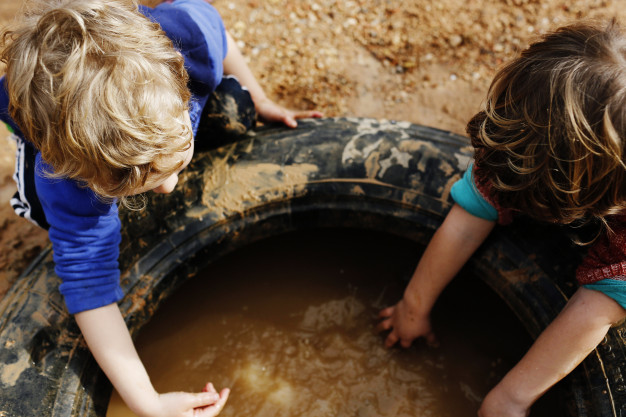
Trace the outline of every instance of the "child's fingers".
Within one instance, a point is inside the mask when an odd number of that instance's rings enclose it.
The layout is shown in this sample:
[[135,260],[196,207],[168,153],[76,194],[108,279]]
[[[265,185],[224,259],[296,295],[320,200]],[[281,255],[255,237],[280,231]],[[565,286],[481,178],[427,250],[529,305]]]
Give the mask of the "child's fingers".
[[267,100],[257,105],[257,112],[261,120],[269,122],[282,122],[287,126],[293,128],[297,128],[297,119],[308,118],[319,118],[324,116],[320,111],[293,111],[278,105],[271,100]]
[[293,111],[285,110],[284,116],[282,121],[288,126],[292,128],[297,128],[297,119],[314,118],[319,118],[323,117],[323,113],[316,111]]
[[387,331],[388,330],[393,327],[391,319],[386,319],[382,321],[376,326],[376,331],[379,332]]
[[318,111],[295,111],[297,112],[293,112],[293,116],[295,119],[312,118],[319,118],[323,117],[323,113],[322,113]]
[[400,339],[400,345],[404,348],[409,348],[411,345],[413,341],[412,339]]
[[391,348],[392,346],[396,344],[399,339],[397,335],[393,332],[391,332],[387,337],[385,341],[385,347],[387,348]]
[[222,410],[225,404],[228,399],[230,391],[227,387],[221,391],[219,395],[220,397],[218,401],[211,405],[207,407],[202,407],[204,408],[194,410],[194,417],[214,417],[218,415]]
[[225,404],[229,397],[230,391],[230,389],[228,388],[224,388],[220,393],[220,401],[224,404]]
[[225,405],[228,399],[230,392],[230,391],[227,387],[220,392],[220,399],[212,406],[208,408],[213,408],[214,414],[211,414],[211,417],[216,416],[221,412]]
[[283,123],[289,127],[294,128],[298,127],[297,126],[297,122],[295,118],[288,113],[282,118]]
[[213,393],[217,394],[217,392],[214,387],[212,383],[211,382],[207,382],[207,383],[203,389],[202,391],[204,392]]
[[295,119],[294,113],[287,110],[279,107],[275,107],[266,113],[263,118],[268,121],[282,122],[289,127],[293,128],[297,127],[297,123]]
[[213,405],[218,403],[221,397],[215,392],[203,392],[194,394],[188,393],[186,405],[189,409],[194,408],[198,408]]
[[391,306],[384,309],[379,312],[379,318],[388,318],[392,316],[395,309],[395,306]]

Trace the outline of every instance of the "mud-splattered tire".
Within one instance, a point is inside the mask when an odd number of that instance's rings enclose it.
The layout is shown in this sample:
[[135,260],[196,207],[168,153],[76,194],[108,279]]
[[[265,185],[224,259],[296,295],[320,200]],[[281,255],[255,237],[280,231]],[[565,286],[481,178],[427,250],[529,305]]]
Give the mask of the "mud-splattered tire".
[[[465,138],[446,132],[421,126],[368,119],[326,119],[301,122],[299,129],[265,128],[235,144],[199,154],[181,176],[181,183],[170,196],[151,196],[144,211],[123,213],[123,241],[121,248],[122,285],[126,295],[120,306],[133,335],[146,323],[163,300],[198,270],[229,252],[263,238],[293,230],[338,226],[383,231],[406,237],[425,245],[451,206],[449,189],[467,166],[472,153]],[[104,416],[112,387],[90,355],[71,316],[67,314],[57,287],[60,279],[54,273],[50,247],[39,256],[0,303],[0,416]],[[512,226],[496,229],[468,265],[509,304],[534,338],[559,312],[575,289],[571,279],[580,254],[558,230],[535,225],[522,219]],[[626,414],[626,350],[625,345],[626,327],[612,328],[604,342],[562,383],[566,416],[620,416]]]

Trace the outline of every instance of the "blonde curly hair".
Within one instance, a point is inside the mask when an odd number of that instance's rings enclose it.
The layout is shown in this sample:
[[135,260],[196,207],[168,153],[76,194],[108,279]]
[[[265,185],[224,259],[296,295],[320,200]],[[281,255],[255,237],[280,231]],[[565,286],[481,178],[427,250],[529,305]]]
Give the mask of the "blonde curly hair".
[[190,98],[183,58],[159,26],[142,15],[133,0],[39,0],[27,8],[22,19],[3,33],[1,59],[6,65],[6,79],[11,115],[26,137],[41,153],[42,159],[54,169],[48,176],[78,180],[106,199],[120,198],[123,202],[147,181],[149,176],[166,176],[177,169],[182,162],[167,156],[186,150],[193,137],[184,115]]
[[626,209],[625,161],[626,142],[626,40],[616,21],[603,25],[587,22],[579,22],[546,34],[498,72],[490,86],[484,110],[474,116],[467,126],[475,151],[477,173],[490,181],[493,195],[501,206],[515,209],[542,220],[567,224],[595,220],[606,226],[608,217]]

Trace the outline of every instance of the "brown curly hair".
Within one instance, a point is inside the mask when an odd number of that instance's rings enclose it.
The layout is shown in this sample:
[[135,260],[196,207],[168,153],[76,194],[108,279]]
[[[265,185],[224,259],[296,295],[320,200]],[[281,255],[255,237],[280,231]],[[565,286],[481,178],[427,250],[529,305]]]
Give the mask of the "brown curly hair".
[[28,140],[32,142],[53,170],[48,176],[76,179],[104,198],[121,198],[125,203],[125,197],[144,184],[149,175],[163,175],[177,168],[167,156],[189,147],[192,136],[184,115],[190,96],[187,86],[188,76],[181,56],[157,23],[152,22],[140,13],[134,0],[43,0],[32,4],[15,27],[3,33],[1,59],[6,65],[6,79],[10,102],[10,113]]
[[479,174],[490,180],[492,196],[501,206],[517,210],[537,219],[566,224],[594,220],[607,224],[606,216],[618,213],[626,207],[625,163],[626,107],[626,40],[616,21],[601,25],[589,22],[579,22],[546,34],[498,72],[490,87],[483,111],[475,115],[466,127],[475,150],[475,165]]

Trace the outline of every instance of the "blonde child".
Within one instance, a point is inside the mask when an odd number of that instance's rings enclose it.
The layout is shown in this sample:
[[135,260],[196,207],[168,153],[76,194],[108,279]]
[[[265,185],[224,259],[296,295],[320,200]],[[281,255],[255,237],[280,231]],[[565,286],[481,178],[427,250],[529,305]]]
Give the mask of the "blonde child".
[[488,92],[485,108],[469,122],[467,130],[475,150],[474,162],[452,191],[455,204],[427,247],[401,300],[394,306],[381,310],[379,330],[390,330],[384,343],[389,347],[397,343],[406,348],[418,337],[424,337],[432,343],[435,339],[430,322],[430,312],[439,294],[489,234],[496,223],[506,224],[515,213],[522,213],[542,221],[565,224],[595,222],[603,229],[575,274],[580,286],[563,310],[538,338],[527,353],[487,395],[478,413],[482,417],[519,417],[528,415],[531,405],[553,385],[573,370],[598,344],[612,325],[626,316],[626,116],[626,39],[616,23],[604,27],[583,23],[574,24],[545,35],[497,73]]
[[321,117],[319,112],[291,112],[269,100],[253,76],[215,9],[204,0],[179,0],[152,8],[139,6],[131,0],[45,0],[31,5],[19,24],[4,34],[1,57],[6,66],[6,76],[0,79],[0,117],[14,133],[18,143],[16,175],[18,190],[12,202],[17,213],[48,229],[54,251],[55,271],[64,282],[59,287],[69,312],[73,314],[94,357],[129,407],[139,416],[216,416],[228,399],[228,388],[218,393],[209,382],[200,393],[174,393],[160,394],[155,391],[135,349],[117,304],[123,295],[119,283],[118,265],[120,226],[116,201],[125,203],[130,196],[147,191],[170,193],[177,184],[178,174],[190,161],[203,108],[226,73],[234,75],[250,96],[260,119],[295,127],[300,117]]

